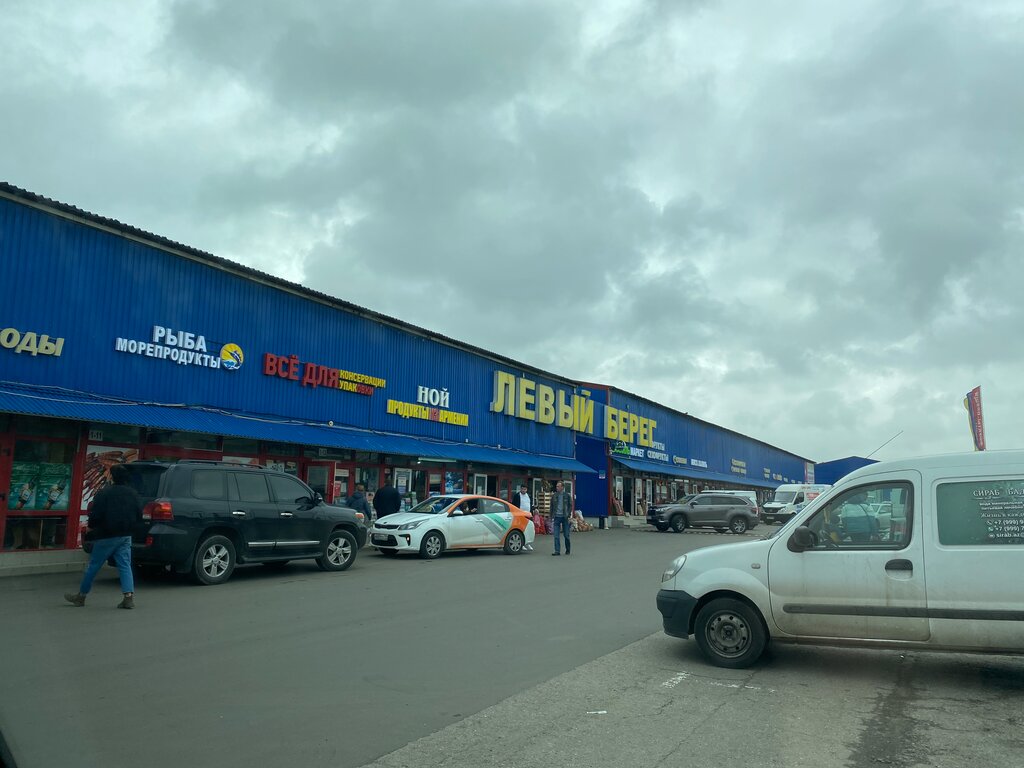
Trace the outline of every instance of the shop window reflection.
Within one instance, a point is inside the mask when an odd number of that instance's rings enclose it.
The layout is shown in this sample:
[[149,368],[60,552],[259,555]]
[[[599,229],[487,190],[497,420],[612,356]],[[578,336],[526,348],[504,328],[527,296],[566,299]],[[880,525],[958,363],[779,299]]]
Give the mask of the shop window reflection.
[[30,516],[7,517],[3,545],[4,550],[46,549],[57,548],[63,548],[66,537],[66,518],[62,517]]

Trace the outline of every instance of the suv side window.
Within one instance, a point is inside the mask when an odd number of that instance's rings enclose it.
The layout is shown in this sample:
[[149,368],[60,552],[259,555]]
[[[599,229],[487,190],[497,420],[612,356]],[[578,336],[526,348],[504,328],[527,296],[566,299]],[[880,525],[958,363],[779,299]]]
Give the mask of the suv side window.
[[301,483],[296,479],[283,475],[267,475],[272,491],[278,503],[293,504],[312,497],[311,492]]
[[709,496],[702,495],[695,497],[692,501],[698,506],[708,506],[713,503],[712,499],[713,498]]
[[817,538],[816,550],[833,549],[903,549],[909,544],[912,531],[912,486],[905,482],[887,482],[854,488],[836,497],[814,515],[806,524]]
[[226,500],[226,471],[215,470],[197,470],[191,473],[191,494],[193,498],[205,500]]
[[271,499],[264,473],[256,472],[234,472],[240,501],[255,503],[269,503]]

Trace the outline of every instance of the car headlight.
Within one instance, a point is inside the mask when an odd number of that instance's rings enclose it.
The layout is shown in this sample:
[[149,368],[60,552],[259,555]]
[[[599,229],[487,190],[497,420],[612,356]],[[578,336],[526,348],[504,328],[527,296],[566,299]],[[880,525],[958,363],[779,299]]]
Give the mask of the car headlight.
[[399,526],[397,530],[412,530],[418,527],[423,524],[424,520],[415,521],[406,523]]
[[663,583],[672,579],[677,574],[684,564],[686,559],[686,555],[681,555],[673,560],[663,574],[661,580]]

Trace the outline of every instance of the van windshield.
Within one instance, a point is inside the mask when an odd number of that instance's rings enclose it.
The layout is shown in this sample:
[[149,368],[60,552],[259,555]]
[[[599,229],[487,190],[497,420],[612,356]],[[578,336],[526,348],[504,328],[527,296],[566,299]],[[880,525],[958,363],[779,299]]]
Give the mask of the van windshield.
[[777,491],[774,497],[774,501],[779,503],[788,504],[793,502],[796,496],[796,491]]

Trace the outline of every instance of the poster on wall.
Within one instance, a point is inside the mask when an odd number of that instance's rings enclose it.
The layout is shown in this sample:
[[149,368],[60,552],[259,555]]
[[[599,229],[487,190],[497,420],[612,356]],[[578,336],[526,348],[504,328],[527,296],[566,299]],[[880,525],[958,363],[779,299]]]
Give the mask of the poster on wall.
[[69,488],[72,468],[70,464],[39,462],[13,462],[11,472],[11,481],[8,496],[8,510],[47,510],[62,511],[67,510],[69,501]]
[[139,449],[119,448],[113,448],[106,446],[88,445],[86,452],[82,489],[81,511],[87,511],[98,491],[111,483],[109,472],[111,466],[138,460],[139,456]]

